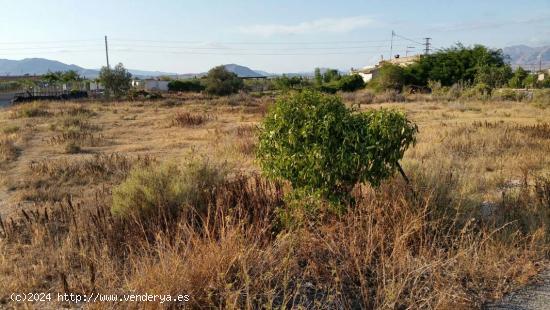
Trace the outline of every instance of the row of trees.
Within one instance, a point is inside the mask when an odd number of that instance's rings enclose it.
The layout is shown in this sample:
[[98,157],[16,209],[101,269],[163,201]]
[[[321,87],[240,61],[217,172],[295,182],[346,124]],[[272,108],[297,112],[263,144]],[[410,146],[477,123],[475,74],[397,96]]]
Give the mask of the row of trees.
[[347,75],[342,75],[337,69],[328,69],[322,74],[320,68],[316,68],[314,72],[314,76],[313,80],[302,76],[288,76],[284,75],[273,79],[274,88],[280,90],[303,89],[307,88],[311,89],[315,89],[322,92],[334,94],[338,91],[351,92],[358,90],[365,87],[365,84],[361,76],[355,74]]
[[405,86],[409,85],[423,87],[428,87],[431,81],[436,81],[443,86],[451,86],[458,83],[469,85],[481,85],[490,89],[505,87],[520,88],[537,86],[537,78],[520,67],[513,71],[501,50],[490,49],[481,45],[469,47],[459,44],[453,47],[439,51],[433,54],[423,56],[415,63],[406,67],[386,63],[381,66],[376,77],[369,86],[376,90],[383,90],[392,89],[400,91]]

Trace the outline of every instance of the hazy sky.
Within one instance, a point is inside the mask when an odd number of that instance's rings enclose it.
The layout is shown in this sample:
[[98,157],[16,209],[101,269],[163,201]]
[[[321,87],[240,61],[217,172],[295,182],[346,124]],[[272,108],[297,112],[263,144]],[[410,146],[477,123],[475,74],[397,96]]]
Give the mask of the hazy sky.
[[413,41],[396,38],[394,45],[394,54],[405,54],[407,50],[421,52],[423,37],[431,37],[434,47],[447,47],[457,42],[468,44],[480,43],[497,48],[518,44],[537,46],[550,44],[550,0],[474,0],[424,1],[420,0],[306,1],[292,0],[258,1],[110,0],[73,1],[69,0],[0,0],[0,58],[15,59],[38,57],[53,59],[87,68],[98,68],[105,64],[103,35],[109,35],[110,63],[122,62],[127,68],[185,73],[206,71],[212,66],[229,63],[235,63],[270,72],[286,72],[309,71],[316,67],[331,67],[345,69],[373,64],[383,55],[389,57],[391,30]]

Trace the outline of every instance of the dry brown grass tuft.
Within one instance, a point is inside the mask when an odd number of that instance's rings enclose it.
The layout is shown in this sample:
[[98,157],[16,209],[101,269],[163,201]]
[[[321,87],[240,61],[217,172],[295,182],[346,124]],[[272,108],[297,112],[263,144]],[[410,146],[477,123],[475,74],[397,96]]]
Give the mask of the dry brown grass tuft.
[[208,114],[202,114],[186,112],[178,112],[173,116],[171,118],[171,126],[184,127],[191,127],[203,125],[203,124],[212,119],[212,116]]
[[47,160],[30,163],[29,170],[32,176],[43,177],[52,183],[61,182],[76,182],[77,184],[98,183],[100,180],[111,179],[115,181],[120,181],[127,175],[134,164],[149,165],[155,160],[149,156],[133,158],[119,154],[114,153],[109,155],[99,154],[94,155],[88,158],[76,159],[69,159]]
[[45,103],[33,102],[31,103],[25,103],[20,105],[13,109],[10,115],[11,118],[26,118],[43,117],[47,117],[53,114],[49,110],[49,105]]
[[9,137],[0,137],[0,163],[11,161],[17,158],[18,151],[13,138]]

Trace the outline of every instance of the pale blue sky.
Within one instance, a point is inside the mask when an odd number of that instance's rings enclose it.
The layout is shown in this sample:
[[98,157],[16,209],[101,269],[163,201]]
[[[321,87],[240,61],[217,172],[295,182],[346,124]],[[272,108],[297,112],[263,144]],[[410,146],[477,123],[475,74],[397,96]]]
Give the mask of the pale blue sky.
[[[518,44],[537,46],[550,44],[550,0],[498,0],[401,1],[397,0],[349,1],[300,1],[296,0],[256,1],[110,0],[77,1],[67,0],[50,1],[12,0],[0,0],[0,58],[19,59],[30,57],[42,57],[79,65],[88,68],[97,68],[105,64],[103,36],[109,35],[111,63],[123,62],[127,68],[185,73],[205,71],[218,64],[236,63],[271,72],[285,72],[308,71],[315,67],[331,67],[343,69],[368,65],[377,61],[381,54],[389,57],[391,31],[419,42],[426,36],[433,38],[433,47],[446,47],[456,42],[467,44],[481,43],[496,48]],[[412,51],[421,52],[422,45],[397,38],[393,54],[405,54],[407,47]]]

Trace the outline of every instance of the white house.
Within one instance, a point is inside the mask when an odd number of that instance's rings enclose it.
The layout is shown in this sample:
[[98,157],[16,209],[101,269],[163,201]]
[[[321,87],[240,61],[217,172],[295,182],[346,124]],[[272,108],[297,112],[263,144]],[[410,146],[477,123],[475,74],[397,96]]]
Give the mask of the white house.
[[89,88],[87,88],[91,91],[97,91],[104,90],[104,86],[100,83],[96,82],[93,82],[93,81],[89,83]]
[[144,80],[132,80],[131,84],[132,86],[133,87],[143,89],[149,91],[153,90],[156,91],[168,91],[168,85],[169,81],[165,81],[152,79],[148,79]]
[[366,83],[373,79],[377,75],[380,68],[384,63],[389,63],[403,67],[406,67],[413,64],[420,59],[419,55],[410,56],[406,57],[400,57],[398,54],[395,58],[388,60],[381,60],[377,65],[373,66],[367,66],[360,69],[351,69],[351,73],[360,75],[365,83]]

